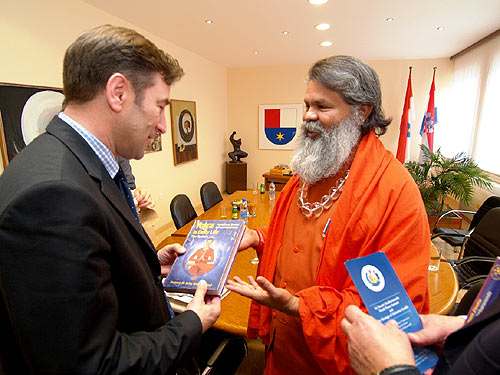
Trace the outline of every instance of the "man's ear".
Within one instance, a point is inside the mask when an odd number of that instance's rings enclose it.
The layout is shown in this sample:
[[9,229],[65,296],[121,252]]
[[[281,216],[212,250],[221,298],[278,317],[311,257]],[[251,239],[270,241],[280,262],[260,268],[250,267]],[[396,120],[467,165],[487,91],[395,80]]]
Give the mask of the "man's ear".
[[106,99],[111,109],[115,112],[119,112],[123,109],[123,105],[130,94],[129,90],[130,88],[130,83],[126,77],[121,73],[115,73],[110,76],[106,84],[105,93]]
[[361,104],[361,113],[362,115],[364,120],[366,120],[371,113],[373,108],[371,104]]

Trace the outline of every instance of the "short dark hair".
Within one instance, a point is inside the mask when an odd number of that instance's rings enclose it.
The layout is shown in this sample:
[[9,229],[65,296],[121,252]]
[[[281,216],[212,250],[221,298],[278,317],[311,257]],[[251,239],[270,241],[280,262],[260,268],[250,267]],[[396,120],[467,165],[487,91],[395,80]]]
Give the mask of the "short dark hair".
[[137,32],[127,28],[108,25],[103,25],[92,29],[80,36],[66,51],[63,66],[63,89],[65,97],[64,107],[69,102],[86,102],[92,100],[105,86],[110,76],[118,72],[124,74],[131,82],[136,95],[136,102],[140,103],[145,89],[153,85],[155,73],[159,73],[168,86],[181,78],[184,73],[177,60],[161,50],[153,43]]
[[391,118],[385,118],[381,103],[381,90],[378,76],[374,70],[366,64],[354,57],[338,55],[340,56],[333,56],[322,59],[313,64],[309,71],[308,80],[313,80],[334,91],[338,92],[348,104],[353,105],[370,104],[373,110],[361,126],[363,136],[373,129],[377,135],[381,135],[386,132],[386,128],[392,120]]

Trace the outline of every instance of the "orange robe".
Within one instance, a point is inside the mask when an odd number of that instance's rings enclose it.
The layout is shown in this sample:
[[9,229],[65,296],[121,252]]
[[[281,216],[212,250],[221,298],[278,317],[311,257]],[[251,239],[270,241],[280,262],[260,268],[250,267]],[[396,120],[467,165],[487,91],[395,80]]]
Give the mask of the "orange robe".
[[[403,165],[386,149],[372,131],[362,139],[350,169],[349,175],[340,198],[327,214],[333,218],[319,255],[315,284],[294,294],[299,297],[299,318],[302,334],[302,342],[315,362],[306,373],[316,374],[318,367],[325,374],[352,374],[349,364],[346,337],[340,327],[345,308],[352,304],[360,306],[366,310],[356,289],[344,266],[345,261],[380,251],[385,251],[419,313],[429,312],[429,299],[427,285],[428,264],[430,257],[430,244],[427,217],[418,189]],[[282,244],[286,219],[291,205],[296,205],[299,180],[295,175],[282,191],[271,216],[269,228],[260,231],[265,239],[263,248],[257,248],[260,258],[258,273],[270,280],[275,280],[279,251]],[[266,345],[270,345],[272,319],[278,315],[269,308],[252,302],[247,336],[252,338],[258,335]],[[295,348],[302,343],[281,338],[273,342],[271,356],[275,363],[286,361],[293,369],[295,361],[298,373],[304,374],[301,359],[279,354],[287,352],[285,348],[276,348],[277,342],[286,342]],[[266,374],[280,374],[270,366],[266,366]]]

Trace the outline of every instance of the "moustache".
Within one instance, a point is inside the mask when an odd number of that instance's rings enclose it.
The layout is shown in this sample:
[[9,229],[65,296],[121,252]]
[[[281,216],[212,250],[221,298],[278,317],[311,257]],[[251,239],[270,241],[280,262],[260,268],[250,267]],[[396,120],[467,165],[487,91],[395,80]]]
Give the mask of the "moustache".
[[307,121],[302,124],[305,130],[317,133],[322,136],[326,133],[326,131],[319,121]]

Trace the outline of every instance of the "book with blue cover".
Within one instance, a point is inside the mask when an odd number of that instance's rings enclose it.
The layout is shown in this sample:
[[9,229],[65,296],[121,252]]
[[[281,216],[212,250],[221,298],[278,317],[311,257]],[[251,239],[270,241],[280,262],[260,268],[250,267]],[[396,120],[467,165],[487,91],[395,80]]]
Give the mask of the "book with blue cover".
[[473,319],[482,313],[489,304],[494,301],[500,297],[500,257],[497,257],[495,262],[492,267],[484,283],[474,301],[469,311],[466,320],[467,324]]
[[[370,255],[346,261],[345,265],[370,315],[385,324],[390,320],[394,320],[398,323],[398,327],[405,332],[416,332],[423,328],[420,317],[407,293],[385,253],[381,252],[377,252]],[[416,364],[420,372],[422,373],[436,365],[438,358],[437,354],[430,348],[413,347]]]
[[207,295],[221,295],[231,269],[242,238],[246,228],[243,220],[196,220],[193,225],[183,245],[188,250],[183,254],[178,256],[163,283],[164,289],[168,292],[189,293],[193,295],[200,280],[204,280],[208,283]]

